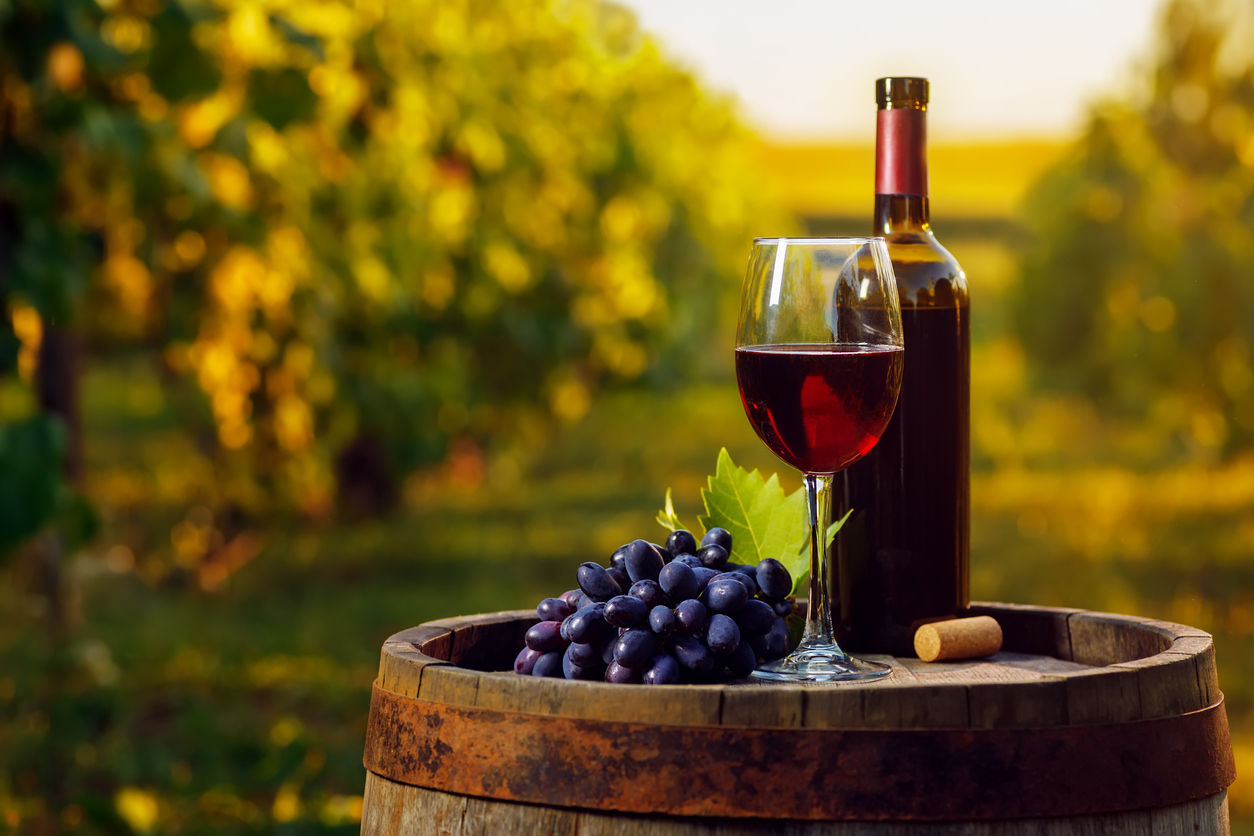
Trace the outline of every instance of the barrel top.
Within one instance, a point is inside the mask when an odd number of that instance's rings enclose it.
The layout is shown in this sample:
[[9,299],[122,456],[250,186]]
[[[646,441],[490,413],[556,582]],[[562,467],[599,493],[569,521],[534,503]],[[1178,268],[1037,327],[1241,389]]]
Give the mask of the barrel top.
[[438,620],[395,634],[383,644],[377,688],[398,695],[444,704],[553,716],[681,726],[713,725],[750,727],[971,729],[1056,727],[1121,723],[1180,715],[1213,706],[1220,698],[1211,636],[1195,628],[1143,618],[1079,610],[977,602],[970,614],[993,616],[1004,633],[1004,650],[987,659],[928,663],[912,658],[864,655],[891,666],[890,676],[868,683],[793,685],[747,679],[712,685],[630,686],[518,676],[511,669],[526,630],[538,620],[533,610],[511,611]]

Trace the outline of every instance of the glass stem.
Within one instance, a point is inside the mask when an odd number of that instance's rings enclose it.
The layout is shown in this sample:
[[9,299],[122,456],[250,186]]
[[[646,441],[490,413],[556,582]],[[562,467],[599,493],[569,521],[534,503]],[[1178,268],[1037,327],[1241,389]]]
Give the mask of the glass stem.
[[833,476],[829,474],[806,474],[804,478],[806,487],[811,525],[810,539],[811,555],[809,590],[809,605],[802,645],[817,643],[831,644],[835,642],[829,601],[828,562],[826,531],[830,517],[831,491]]

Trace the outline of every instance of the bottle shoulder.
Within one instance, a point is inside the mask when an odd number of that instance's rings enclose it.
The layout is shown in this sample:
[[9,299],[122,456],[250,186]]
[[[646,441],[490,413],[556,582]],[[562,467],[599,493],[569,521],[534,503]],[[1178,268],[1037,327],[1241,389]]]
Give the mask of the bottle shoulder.
[[885,236],[897,281],[900,300],[904,306],[925,307],[965,307],[970,303],[966,276],[958,262],[936,239],[930,232],[902,232]]

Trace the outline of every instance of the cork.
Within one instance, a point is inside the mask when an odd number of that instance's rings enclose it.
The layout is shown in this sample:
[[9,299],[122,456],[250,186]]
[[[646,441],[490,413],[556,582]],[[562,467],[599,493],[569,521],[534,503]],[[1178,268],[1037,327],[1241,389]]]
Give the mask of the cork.
[[989,656],[999,651],[1002,643],[1002,631],[996,620],[988,615],[929,623],[919,626],[914,637],[914,646],[916,653],[921,660],[929,662],[942,660],[967,659]]

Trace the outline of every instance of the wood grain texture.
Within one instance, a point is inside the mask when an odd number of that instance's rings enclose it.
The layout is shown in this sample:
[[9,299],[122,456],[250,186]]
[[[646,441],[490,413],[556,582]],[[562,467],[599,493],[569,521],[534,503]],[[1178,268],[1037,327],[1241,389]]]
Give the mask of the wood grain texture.
[[1139,678],[1135,670],[1117,670],[1109,668],[1092,668],[1071,673],[1064,677],[1066,692],[1068,724],[1077,725],[1135,721],[1141,719],[1141,711]]
[[[1229,836],[1230,823],[1226,792],[1166,808],[1106,815],[1012,821],[931,823],[923,826],[890,822],[826,822],[746,821],[648,816],[621,816],[583,811],[577,812],[505,802],[483,802],[396,783],[368,774],[367,779],[367,812],[363,815],[362,836],[461,836],[468,833],[570,834],[574,836],[1184,836]],[[491,831],[463,829],[463,821],[472,828],[486,821],[504,829]],[[399,811],[395,816],[374,808],[383,802]],[[490,804],[501,808],[490,814],[483,808]],[[521,826],[539,828],[530,830],[509,829]]]
[[463,820],[461,836],[577,836],[579,815],[577,811],[516,803],[506,803],[472,798],[467,800],[465,816]]
[[430,664],[446,664],[447,654],[438,658],[425,652],[420,648],[426,646],[438,651],[441,646],[451,646],[452,632],[446,628],[425,625],[406,630],[389,637],[382,646],[378,680],[382,687],[399,694],[414,697],[418,696],[422,669]]
[[449,665],[430,665],[425,668],[420,684],[419,699],[455,705],[476,705],[479,681],[483,675],[479,672]]
[[1131,616],[1077,611],[1068,617],[1068,629],[1070,633],[1073,661],[1092,666],[1106,666],[1148,657],[1169,649],[1176,637],[1169,624]]
[[724,689],[721,696],[722,702],[720,720],[721,725],[729,726],[801,728],[804,711],[804,689],[797,686],[782,686],[784,687]]
[[1149,657],[1116,664],[1109,667],[1121,670],[1133,670],[1137,672],[1141,714],[1140,719],[1144,720],[1178,715],[1204,708],[1206,703],[1204,690],[1199,686],[1196,657],[1190,654],[1168,651]]
[[1206,633],[1187,626],[1140,618],[1076,610],[980,603],[970,613],[993,616],[1003,627],[1006,648],[988,659],[927,663],[917,659],[867,656],[892,666],[890,677],[873,683],[782,687],[751,680],[714,685],[640,689],[596,683],[537,679],[486,670],[509,667],[527,628],[537,620],[530,610],[444,619],[397,633],[384,643],[380,667],[380,686],[396,693],[449,703],[574,717],[677,725],[714,724],[826,728],[970,727],[974,728],[1023,727],[1111,722],[1168,716],[1214,704],[1220,696],[1212,641]]
[[965,686],[926,683],[917,681],[863,691],[861,728],[880,729],[927,729],[966,728],[969,724],[968,692]]
[[718,686],[672,686],[651,688],[652,698],[640,699],[643,688],[602,683],[518,676],[509,674],[482,674],[475,703],[477,707],[591,719],[602,719],[665,725],[715,725],[719,723],[721,699],[724,689]]
[[[913,658],[872,657],[893,667],[890,677],[875,683],[783,686],[752,680],[704,686],[634,687],[517,676],[508,671],[526,630],[538,620],[531,610],[444,619],[399,632],[383,642],[378,686],[392,693],[443,704],[540,715],[682,727],[716,726],[788,729],[1028,729],[1120,723],[1173,717],[1213,705],[1221,698],[1213,644],[1208,633],[1187,626],[1143,618],[1065,609],[976,603],[969,614],[994,616],[1005,634],[1003,650],[989,659],[928,663]],[[366,787],[362,834],[441,833],[657,834],[796,834],[974,836],[1153,833],[1228,834],[1226,794],[1165,808],[1074,818],[927,824],[732,820],[615,814],[468,797],[406,786],[370,773]]]
[[995,682],[974,683],[968,686],[969,728],[1037,728],[1068,725],[1066,685],[1062,676],[1048,676],[1024,683],[1018,683],[1013,690]]

